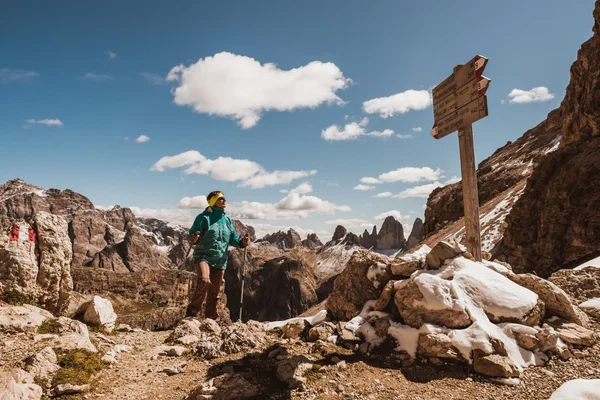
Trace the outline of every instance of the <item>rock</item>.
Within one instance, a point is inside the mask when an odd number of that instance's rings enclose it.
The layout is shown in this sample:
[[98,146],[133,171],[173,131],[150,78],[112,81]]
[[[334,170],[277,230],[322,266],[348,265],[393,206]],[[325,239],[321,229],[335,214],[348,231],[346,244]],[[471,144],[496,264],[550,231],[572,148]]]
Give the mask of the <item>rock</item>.
[[317,326],[311,328],[308,333],[308,342],[314,342],[320,340],[326,341],[329,337],[333,335],[335,330],[335,325],[329,322],[325,322]]
[[110,332],[114,329],[117,316],[113,309],[112,303],[108,300],[96,295],[93,299],[82,307],[85,311],[83,316],[84,322],[95,326],[102,327],[105,331]]
[[396,291],[394,300],[399,311],[406,324],[418,329],[422,324],[426,323],[458,329],[468,327],[472,322],[465,308],[463,303],[456,295],[455,291],[450,289],[452,286],[450,281],[441,280],[437,281],[441,291],[447,291],[447,297],[448,307],[441,309],[428,309],[425,305],[425,299],[417,283],[413,280],[408,280],[403,282],[401,287]]
[[[243,320],[270,321],[286,320],[298,316],[318,303],[317,291],[317,280],[313,267],[301,255],[303,249],[295,249],[294,254],[288,253],[284,256],[277,256],[266,261],[262,258],[253,256],[249,250],[245,270],[245,277],[243,307]],[[231,250],[227,268],[225,272],[225,290],[231,315],[238,316],[239,312],[241,285],[241,273],[244,250],[240,249]]]
[[223,329],[221,336],[223,342],[222,349],[226,354],[230,354],[259,347],[266,342],[266,338],[265,333],[261,325],[253,321],[249,321],[245,324],[235,323]]
[[426,357],[434,357],[442,359],[461,361],[463,359],[459,351],[453,346],[452,341],[446,334],[440,333],[420,333],[418,341],[417,353]]
[[423,239],[423,221],[417,217],[414,222],[412,228],[411,232],[407,240],[406,247],[410,249],[418,245]]
[[193,335],[186,335],[175,340],[175,342],[184,345],[184,346],[191,345],[198,343],[201,339],[197,336]]
[[56,397],[60,396],[69,395],[88,392],[90,389],[90,384],[80,385],[64,384],[60,384],[52,389],[52,396]]
[[188,349],[184,347],[180,346],[175,346],[161,345],[157,347],[156,347],[154,351],[154,352],[160,356],[165,356],[178,357],[182,355],[188,351]]
[[72,256],[72,245],[69,236],[67,220],[61,216],[39,211],[34,216],[34,220],[37,231],[37,242],[40,254],[39,265],[36,282],[43,292],[39,301],[47,309],[59,314],[66,310],[69,304],[73,283],[70,271]]
[[340,342],[355,343],[360,341],[360,339],[356,336],[354,332],[347,328],[345,327],[346,323],[344,322],[340,322],[337,327],[337,331],[339,335],[338,337],[338,341]]
[[372,249],[376,248],[377,242],[377,229],[375,225],[374,224],[371,235],[366,229],[363,233],[359,238],[359,243],[361,247],[363,247],[367,249]]
[[194,336],[199,337],[202,335],[202,331],[200,329],[200,322],[196,319],[190,319],[186,318],[186,319],[181,320],[175,328],[171,333],[165,340],[165,342],[174,342],[183,337],[188,336]]
[[408,277],[414,272],[420,269],[424,269],[422,263],[418,260],[405,260],[401,257],[397,257],[391,264],[391,270],[393,275]]
[[396,249],[406,249],[406,241],[404,235],[402,223],[398,221],[392,216],[385,217],[385,219],[377,236],[376,248],[379,250]]
[[521,376],[518,368],[509,357],[496,354],[486,355],[482,354],[478,351],[474,351],[474,359],[473,363],[475,371],[484,375],[496,377],[508,378]]
[[302,333],[310,324],[305,320],[293,320],[282,327],[283,337],[287,339],[297,339]]
[[549,351],[553,352],[558,353],[558,347],[559,335],[550,325],[544,324],[536,336],[538,340],[538,345],[537,350],[545,353]]
[[182,362],[184,363],[179,364],[163,369],[163,370],[167,375],[171,376],[179,374],[184,373],[186,368],[187,362]]
[[323,244],[318,237],[316,233],[311,233],[313,234],[308,234],[306,239],[301,242],[303,244],[301,245],[310,249],[316,249],[323,246]]
[[124,321],[135,329],[140,329],[148,331],[155,331],[171,329],[177,325],[185,316],[185,308],[177,307],[161,307],[155,308],[149,307],[144,303],[139,311],[135,311],[136,307],[127,314],[125,315],[119,315],[117,321]]
[[578,270],[560,270],[552,274],[548,279],[551,282],[555,284],[566,292],[570,298],[577,302],[581,302],[590,299],[600,297],[600,268],[589,267]]
[[221,328],[215,320],[208,318],[206,318],[201,321],[200,322],[199,327],[200,331],[219,336],[222,332]]
[[43,393],[42,388],[36,384],[33,384],[33,377],[22,370],[12,370],[10,371],[0,371],[0,399],[5,400],[40,400]]
[[116,329],[117,332],[133,332],[133,330],[129,325],[125,324],[118,324],[117,328]]
[[377,300],[373,308],[376,311],[383,311],[389,304],[391,300],[394,296],[396,290],[395,287],[395,283],[399,281],[390,280],[385,286],[380,296]]
[[0,306],[0,332],[4,332],[8,333],[13,332],[36,332],[45,320],[49,318],[53,318],[53,315],[47,311],[31,305],[24,305],[22,306]]
[[548,320],[548,324],[552,326],[556,331],[561,339],[565,342],[573,345],[584,346],[588,347],[593,346],[596,341],[596,336],[593,331],[576,324],[557,319]]
[[331,240],[334,241],[340,240],[344,238],[346,236],[347,232],[346,228],[340,225],[337,225]]
[[568,295],[556,285],[551,282],[532,274],[508,274],[507,277],[516,283],[536,293],[545,305],[547,313],[581,325],[585,326],[589,323],[587,316],[572,303]]
[[74,333],[68,333],[63,335],[57,336],[52,340],[50,345],[54,350],[60,349],[65,351],[70,350],[83,349],[94,353],[98,352],[96,348],[90,340],[89,337],[85,337]]
[[57,357],[54,351],[51,347],[46,347],[33,355],[25,359],[25,370],[33,375],[34,377],[42,380],[51,378],[61,367],[57,364]]
[[327,307],[334,319],[341,320],[349,320],[359,313],[367,301],[379,298],[381,292],[391,277],[391,270],[388,266],[383,274],[376,275],[375,280],[380,284],[376,288],[373,281],[369,280],[368,275],[369,268],[373,265],[380,263],[387,265],[388,258],[371,252],[358,250],[354,253],[347,264],[345,268],[335,281],[333,291],[327,300]]
[[287,249],[291,249],[299,246],[302,244],[302,240],[299,234],[294,230],[290,228],[286,233],[279,231],[275,233],[264,236],[262,240],[270,243],[274,246],[284,250]]
[[540,341],[535,334],[523,333],[518,333],[517,331],[514,335],[518,345],[523,348],[528,350],[532,350],[539,346]]
[[250,383],[240,375],[231,373],[226,373],[210,380],[209,382],[196,389],[188,396],[186,400],[191,400],[212,399],[216,400],[239,399],[247,399],[254,398],[260,392],[257,386]]
[[278,364],[276,372],[277,377],[283,382],[287,384],[290,389],[301,387],[306,383],[306,379],[303,375],[312,368],[313,365],[307,357],[298,355],[282,361]]
[[53,333],[57,334],[62,335],[70,333],[76,334],[89,339],[89,332],[87,326],[81,322],[62,316],[58,318],[50,318],[45,321],[45,326],[47,333]]
[[223,343],[222,339],[218,337],[207,337],[203,340],[200,340],[197,344],[194,351],[195,355],[205,359],[209,360],[220,357],[224,354],[221,350]]
[[600,318],[600,298],[594,298],[587,301],[580,304],[579,303],[579,308],[588,314],[588,315],[596,317],[596,318]]
[[439,269],[443,265],[445,260],[454,258],[462,254],[462,250],[458,246],[457,244],[452,244],[444,241],[440,241],[434,246],[427,256],[426,259],[427,269]]

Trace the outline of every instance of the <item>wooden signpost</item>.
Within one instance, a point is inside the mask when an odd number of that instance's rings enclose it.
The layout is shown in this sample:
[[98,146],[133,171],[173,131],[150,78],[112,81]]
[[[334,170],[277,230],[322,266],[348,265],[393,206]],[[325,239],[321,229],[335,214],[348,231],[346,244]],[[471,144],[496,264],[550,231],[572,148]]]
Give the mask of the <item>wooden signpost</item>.
[[464,65],[456,66],[452,74],[432,90],[433,98],[434,118],[435,122],[432,129],[431,134],[434,138],[439,139],[458,130],[464,205],[464,220],[465,224],[467,249],[478,261],[482,261],[479,215],[479,206],[473,142],[472,124],[478,120],[488,115],[487,99],[485,94],[491,80],[481,75],[488,62],[487,58],[478,55]]

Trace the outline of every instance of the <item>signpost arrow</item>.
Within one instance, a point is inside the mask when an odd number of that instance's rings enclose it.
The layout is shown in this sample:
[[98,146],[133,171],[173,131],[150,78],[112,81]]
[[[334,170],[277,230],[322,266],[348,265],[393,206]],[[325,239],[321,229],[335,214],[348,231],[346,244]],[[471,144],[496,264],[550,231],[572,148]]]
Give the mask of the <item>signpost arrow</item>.
[[464,65],[456,66],[452,74],[432,90],[434,114],[434,123],[431,134],[434,138],[439,139],[448,135],[458,129],[463,194],[464,216],[467,248],[476,260],[482,261],[477,180],[475,165],[472,124],[478,120],[488,115],[487,97],[485,95],[491,81],[482,75],[488,61],[485,57],[478,55]]
[[431,134],[434,138],[439,139],[467,126],[488,115],[487,97],[483,96],[472,101],[459,109],[458,110],[447,115],[434,125]]

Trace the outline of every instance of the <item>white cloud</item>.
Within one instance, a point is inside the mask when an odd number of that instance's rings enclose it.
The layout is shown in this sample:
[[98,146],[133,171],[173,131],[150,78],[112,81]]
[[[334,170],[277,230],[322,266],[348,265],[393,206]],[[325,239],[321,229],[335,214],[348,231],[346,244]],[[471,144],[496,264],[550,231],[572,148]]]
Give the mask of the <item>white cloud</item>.
[[183,209],[203,209],[209,206],[205,196],[201,195],[200,196],[190,197],[185,197],[181,199],[179,203],[178,208]]
[[366,184],[378,184],[382,183],[379,179],[371,177],[364,177],[360,179],[360,182]]
[[313,191],[313,189],[310,183],[306,182],[304,182],[297,187],[289,191],[289,193],[307,194]]
[[444,182],[444,185],[447,185],[459,182],[460,180],[461,182],[461,178],[456,176],[453,176]]
[[381,198],[392,197],[393,193],[391,192],[381,192],[383,193],[378,193],[375,197]]
[[187,167],[183,173],[190,174],[209,175],[215,180],[232,182],[235,181],[242,181],[238,186],[245,187],[249,187],[255,189],[281,184],[288,184],[294,180],[313,175],[317,173],[317,170],[307,171],[277,171],[269,172],[264,170],[258,163],[244,159],[235,159],[228,157],[219,157],[215,160],[204,157],[199,151],[192,150],[173,156],[167,156],[163,157],[152,166],[151,171],[158,171],[163,172],[165,169]]
[[332,187],[336,187],[340,185],[338,183],[325,181],[321,180],[323,181],[319,181],[322,183],[327,186]]
[[84,75],[84,79],[95,81],[106,81],[114,79],[111,76],[102,74],[97,74],[88,72]]
[[113,59],[117,57],[117,54],[111,51],[106,51],[106,55],[110,58],[108,59]]
[[151,169],[153,171],[158,171],[162,172],[166,169],[171,168],[177,168],[194,164],[202,162],[207,159],[199,152],[194,150],[186,151],[175,156],[167,156],[163,157],[158,161],[154,165]]
[[428,90],[408,90],[391,96],[372,99],[363,103],[363,111],[369,114],[377,113],[383,118],[387,118],[398,114],[402,114],[412,110],[422,110],[427,108],[432,105],[432,97]]
[[435,181],[439,179],[441,174],[443,171],[439,168],[435,170],[429,167],[416,168],[414,167],[404,167],[396,170],[385,173],[378,176],[378,179],[385,182],[418,182],[423,180],[428,181]]
[[511,103],[525,103],[542,102],[549,101],[554,99],[555,95],[549,92],[548,88],[542,86],[540,87],[535,87],[527,91],[519,89],[514,89],[510,92],[508,96]]
[[331,225],[341,225],[348,229],[351,228],[372,228],[374,224],[367,221],[363,219],[337,219],[331,220],[326,221],[326,224]]
[[237,203],[229,207],[230,215],[236,218],[243,219],[280,220],[294,220],[303,219],[308,217],[308,212],[303,210],[282,210],[278,209],[277,205],[278,204],[242,201],[241,203]]
[[417,128],[413,128],[411,129],[415,132],[420,132],[422,131],[422,127],[415,127]]
[[279,191],[279,192],[285,194],[289,193],[289,190],[287,189],[282,189],[280,190]]
[[398,138],[403,139],[412,139],[413,137],[413,136],[409,134],[401,135],[403,134],[400,134],[396,135]]
[[142,134],[136,138],[136,142],[139,143],[144,143],[149,141],[151,139],[147,136]]
[[242,187],[249,187],[255,189],[259,189],[268,186],[283,184],[288,184],[294,180],[314,175],[317,173],[316,169],[311,171],[277,171],[269,172],[263,171],[247,179],[239,185]]
[[7,83],[20,80],[24,80],[35,77],[39,76],[39,74],[33,71],[29,71],[18,69],[4,68],[0,68],[0,83]]
[[342,129],[337,125],[332,125],[321,131],[321,137],[325,140],[331,141],[348,140],[354,140],[361,136],[385,137],[389,137],[393,135],[394,131],[390,129],[386,129],[382,131],[377,131],[367,132],[365,128],[369,124],[369,119],[365,117],[359,122],[352,122],[345,125]]
[[374,217],[374,219],[379,220],[383,220],[389,216],[393,217],[398,221],[408,220],[410,217],[406,215],[402,215],[400,211],[396,210],[391,210],[386,212],[379,214]]
[[167,75],[167,81],[175,81],[180,85],[172,91],[176,105],[190,105],[196,112],[227,117],[237,120],[242,129],[252,128],[260,119],[263,112],[272,110],[287,111],[302,108],[314,108],[324,103],[333,104],[343,104],[343,100],[335,93],[352,83],[335,64],[315,61],[303,66],[289,70],[282,70],[272,63],[262,64],[253,58],[225,52],[221,52],[211,57],[201,58],[195,63],[188,66],[180,65],[173,67]]
[[505,104],[505,100],[501,99],[503,100],[500,100],[501,105],[502,104]]
[[392,196],[394,198],[413,198],[411,197],[420,198],[427,198],[432,191],[438,187],[442,186],[441,182],[436,181],[436,182],[429,184],[422,185],[410,188],[407,189],[399,193]]
[[370,190],[375,189],[375,186],[371,186],[363,184],[360,184],[356,186],[352,189],[362,191],[366,191]]
[[167,83],[165,78],[155,74],[143,72],[139,73],[143,78],[149,82],[154,85],[159,85]]
[[279,201],[276,207],[281,210],[293,210],[312,211],[324,213],[332,213],[336,211],[348,212],[352,210],[349,206],[343,205],[339,206],[325,200],[323,200],[315,196],[307,196],[296,193],[291,193]]
[[62,127],[64,126],[63,122],[59,119],[41,119],[43,120],[27,119],[25,127],[27,128],[34,124],[39,124],[49,126],[55,126]]

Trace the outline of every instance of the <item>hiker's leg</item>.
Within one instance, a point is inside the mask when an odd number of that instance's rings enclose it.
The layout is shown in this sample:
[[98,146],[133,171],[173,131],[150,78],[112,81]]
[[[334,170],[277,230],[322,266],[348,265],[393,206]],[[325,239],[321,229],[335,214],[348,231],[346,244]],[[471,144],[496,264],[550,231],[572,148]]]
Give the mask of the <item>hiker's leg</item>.
[[198,317],[201,314],[202,306],[206,297],[210,283],[208,280],[209,276],[209,267],[207,263],[202,260],[197,266],[197,278],[196,287],[192,299],[187,308],[186,312],[186,316]]
[[223,282],[224,270],[217,268],[210,267],[210,277],[211,283],[208,292],[206,304],[206,310],[205,314],[206,318],[217,319],[218,317],[217,309],[217,305],[220,294],[221,287]]

